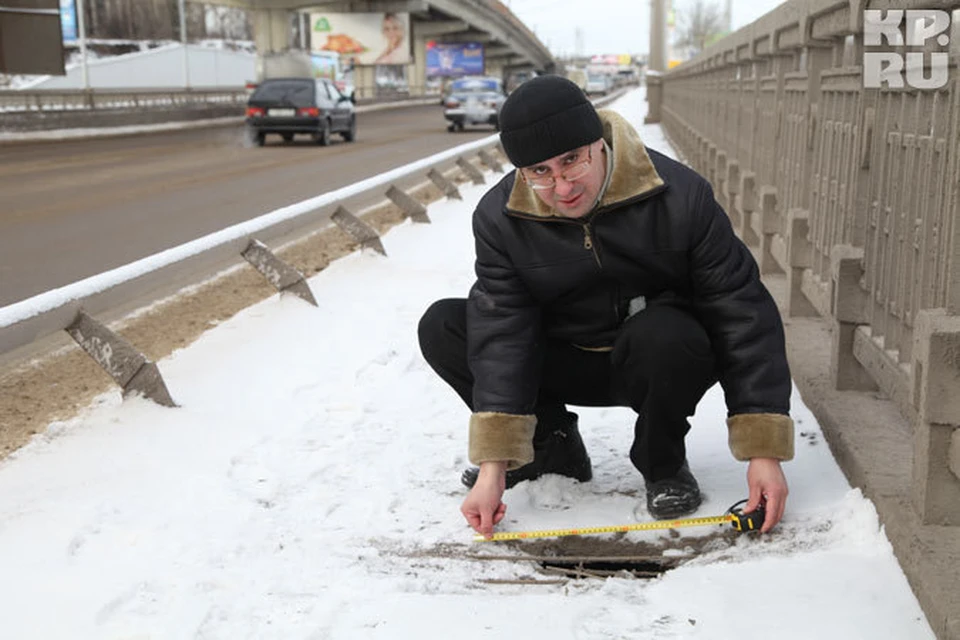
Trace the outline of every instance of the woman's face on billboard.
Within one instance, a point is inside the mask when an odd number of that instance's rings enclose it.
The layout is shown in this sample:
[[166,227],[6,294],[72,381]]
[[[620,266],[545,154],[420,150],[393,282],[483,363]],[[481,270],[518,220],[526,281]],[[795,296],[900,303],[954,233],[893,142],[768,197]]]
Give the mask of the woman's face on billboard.
[[402,22],[395,16],[386,16],[383,22],[382,29],[382,33],[389,43],[395,46],[401,43],[405,35]]

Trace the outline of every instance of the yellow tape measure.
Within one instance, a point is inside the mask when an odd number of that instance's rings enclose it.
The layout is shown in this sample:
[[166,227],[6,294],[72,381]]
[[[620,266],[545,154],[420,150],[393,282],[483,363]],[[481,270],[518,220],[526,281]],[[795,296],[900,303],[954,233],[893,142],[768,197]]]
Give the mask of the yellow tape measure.
[[733,513],[723,516],[697,518],[618,525],[564,529],[511,532],[496,532],[489,539],[478,533],[474,537],[475,542],[487,542],[513,540],[611,533],[634,531],[654,530],[720,524],[734,521]]
[[749,514],[745,514],[735,507],[747,501],[743,500],[732,507],[729,512],[721,516],[704,517],[607,526],[513,532],[497,532],[488,538],[475,533],[474,542],[489,542],[587,535],[636,531],[657,530],[731,523],[734,529],[741,532],[758,531],[762,525],[765,517],[765,511],[762,505]]

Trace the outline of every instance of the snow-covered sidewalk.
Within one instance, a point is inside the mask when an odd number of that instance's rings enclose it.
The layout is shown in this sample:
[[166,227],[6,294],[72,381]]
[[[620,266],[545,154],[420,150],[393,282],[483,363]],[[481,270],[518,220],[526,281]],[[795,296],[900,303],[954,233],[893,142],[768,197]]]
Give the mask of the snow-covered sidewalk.
[[[465,463],[467,410],[422,361],[415,338],[418,318],[434,299],[465,295],[473,277],[470,214],[485,187],[465,187],[463,202],[443,201],[429,207],[433,225],[401,224],[383,238],[389,258],[367,253],[349,255],[309,280],[320,309],[291,296],[268,299],[211,330],[193,345],[158,363],[180,408],[172,410],[110,394],[76,420],[56,425],[0,466],[0,636],[13,639],[150,638],[362,639],[443,638],[607,639],[632,638],[933,638],[878,522],[873,505],[845,483],[815,420],[795,393],[796,459],[785,466],[792,491],[785,520],[771,536],[716,537],[716,528],[626,534],[618,544],[661,542],[681,551],[706,547],[696,558],[654,580],[615,578],[535,585],[489,584],[483,580],[543,577],[528,563],[472,561],[467,555],[519,553],[524,547],[475,542],[458,509],[465,492],[457,479]],[[577,409],[596,475],[589,484],[551,476],[509,491],[503,531],[607,525],[646,520],[641,479],[626,458],[634,421],[628,409]],[[688,442],[691,464],[707,494],[699,515],[717,515],[746,495],[745,464],[734,461],[727,450],[722,393],[714,387],[698,408]],[[650,147],[666,149],[657,127],[643,127],[643,92],[635,91],[613,105],[640,128]]]

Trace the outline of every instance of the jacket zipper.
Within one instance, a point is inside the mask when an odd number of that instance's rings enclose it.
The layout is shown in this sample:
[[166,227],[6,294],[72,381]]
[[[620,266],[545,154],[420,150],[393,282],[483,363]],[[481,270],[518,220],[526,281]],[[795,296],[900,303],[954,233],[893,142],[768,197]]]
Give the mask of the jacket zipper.
[[598,266],[602,269],[602,264],[598,252],[596,251],[591,232],[589,223],[583,223],[584,239],[584,248],[592,252]]
[[[571,224],[582,224],[584,232],[584,248],[592,252],[598,265],[602,270],[602,264],[598,253],[595,248],[594,242],[590,231],[589,222],[585,223],[579,223],[571,219],[559,219],[555,217],[547,218],[505,209],[506,214],[517,218],[540,222],[555,222]],[[595,219],[597,215],[606,211],[636,203],[657,194],[666,189],[666,185],[661,185],[654,188],[649,191],[630,199],[599,208],[592,212],[591,219]]]

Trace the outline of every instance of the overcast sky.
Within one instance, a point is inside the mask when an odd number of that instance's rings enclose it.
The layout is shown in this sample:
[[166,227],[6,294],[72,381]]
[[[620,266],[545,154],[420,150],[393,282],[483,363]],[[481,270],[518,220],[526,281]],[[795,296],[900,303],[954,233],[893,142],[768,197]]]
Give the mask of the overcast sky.
[[[535,32],[555,55],[577,54],[577,28],[582,32],[582,54],[596,54],[647,53],[649,49],[650,0],[503,0],[520,19]],[[735,29],[750,23],[779,5],[784,0],[732,0],[733,25]],[[694,0],[674,0],[677,15],[694,4]],[[711,0],[723,7],[722,0]]]

